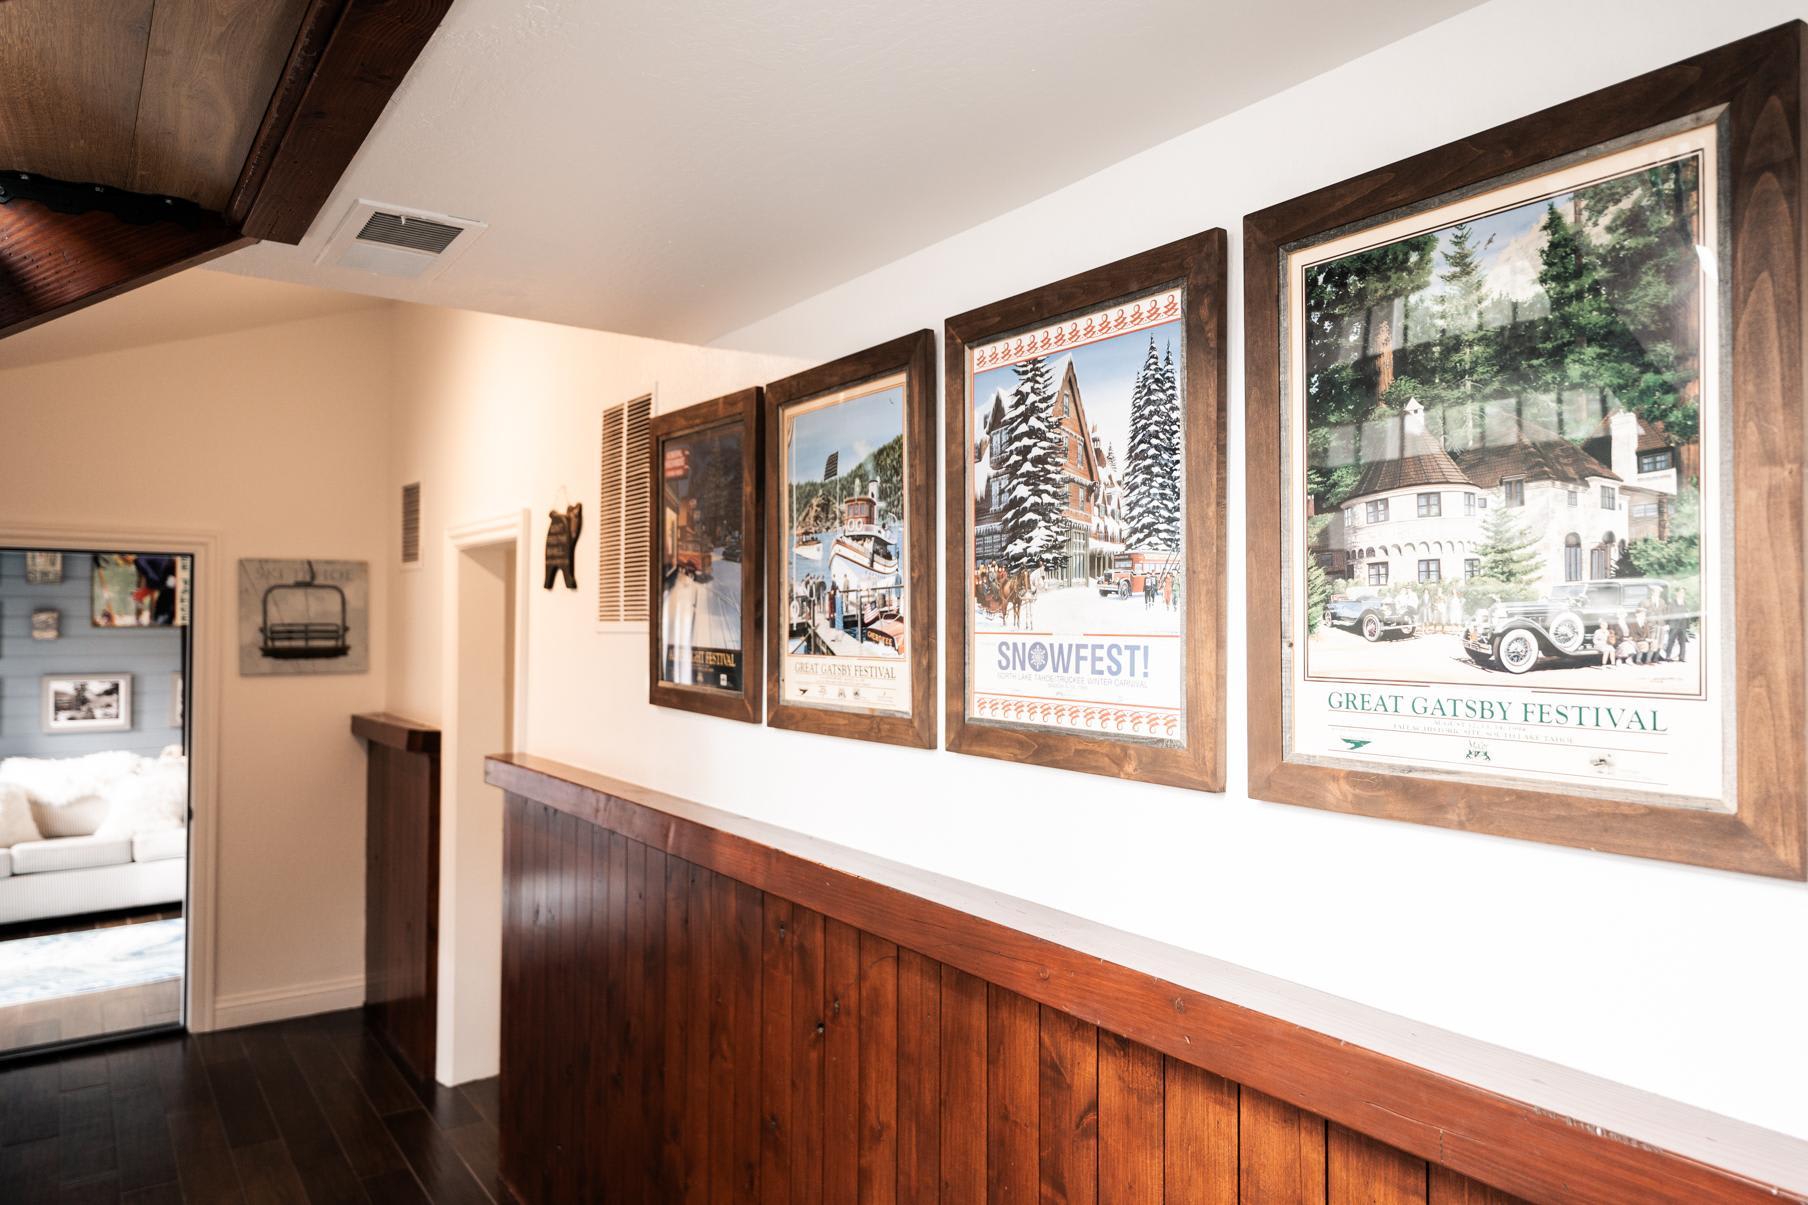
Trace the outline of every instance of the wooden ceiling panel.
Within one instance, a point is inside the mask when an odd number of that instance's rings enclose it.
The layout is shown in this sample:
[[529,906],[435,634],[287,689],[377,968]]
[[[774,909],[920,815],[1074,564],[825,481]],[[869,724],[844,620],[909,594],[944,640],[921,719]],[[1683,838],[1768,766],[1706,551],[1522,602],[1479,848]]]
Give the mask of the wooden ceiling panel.
[[96,182],[128,188],[133,160],[133,140],[154,0],[5,0],[0,8],[0,169],[20,170],[76,182]]
[[136,191],[182,197],[215,211],[224,209],[295,38],[307,0],[156,0],[144,65],[131,177],[127,186]]

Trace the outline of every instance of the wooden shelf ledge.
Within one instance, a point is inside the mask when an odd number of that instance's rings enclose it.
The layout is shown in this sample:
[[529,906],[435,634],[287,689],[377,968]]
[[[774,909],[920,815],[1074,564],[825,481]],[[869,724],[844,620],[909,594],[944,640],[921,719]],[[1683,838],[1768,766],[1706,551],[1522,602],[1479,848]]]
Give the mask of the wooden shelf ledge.
[[488,759],[485,778],[494,786],[846,923],[1458,1172],[1531,1199],[1808,1201],[1808,1142],[1012,897],[544,758],[509,753]]
[[365,713],[352,716],[351,730],[355,736],[374,743],[411,753],[436,754],[440,751],[441,734],[438,728],[390,713]]

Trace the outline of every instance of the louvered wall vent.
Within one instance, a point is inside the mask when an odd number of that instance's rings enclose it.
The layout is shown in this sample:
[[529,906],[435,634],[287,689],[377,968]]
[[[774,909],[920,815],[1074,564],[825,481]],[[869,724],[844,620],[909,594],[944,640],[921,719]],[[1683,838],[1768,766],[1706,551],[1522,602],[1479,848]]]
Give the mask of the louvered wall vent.
[[350,207],[317,257],[317,262],[387,276],[426,281],[438,275],[487,229],[485,224],[448,215],[361,199]]
[[417,482],[403,485],[402,492],[401,535],[401,563],[405,566],[419,566],[421,559],[421,484]]
[[652,400],[650,396],[605,409],[602,421],[600,467],[600,511],[597,536],[599,597],[598,622],[644,623],[648,619],[650,558],[648,520],[651,496],[650,431]]

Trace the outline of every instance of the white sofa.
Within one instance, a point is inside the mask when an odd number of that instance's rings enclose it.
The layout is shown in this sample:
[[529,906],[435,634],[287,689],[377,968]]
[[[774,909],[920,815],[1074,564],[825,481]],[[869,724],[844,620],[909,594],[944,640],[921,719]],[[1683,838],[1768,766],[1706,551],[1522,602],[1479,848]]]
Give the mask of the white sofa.
[[63,759],[8,758],[0,761],[0,925],[180,902],[186,893],[187,809],[187,766],[178,748],[171,748],[159,759],[118,752]]

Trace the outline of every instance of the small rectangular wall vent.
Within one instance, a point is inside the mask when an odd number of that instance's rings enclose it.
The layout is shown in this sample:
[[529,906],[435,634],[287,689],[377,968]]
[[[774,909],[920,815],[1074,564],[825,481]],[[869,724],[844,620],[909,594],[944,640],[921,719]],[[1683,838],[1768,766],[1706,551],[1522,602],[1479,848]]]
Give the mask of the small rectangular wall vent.
[[485,223],[361,198],[348,208],[317,255],[315,262],[392,278],[426,281],[443,274],[487,230]]
[[419,565],[421,558],[420,525],[421,485],[417,482],[404,485],[402,489],[401,538],[401,564],[406,565]]
[[460,227],[423,218],[411,218],[404,214],[376,211],[371,214],[357,234],[357,240],[437,255],[441,254],[464,232]]
[[599,622],[645,623],[648,618],[648,582],[650,551],[648,518],[651,501],[650,445],[651,395],[606,409],[602,418],[598,539]]

